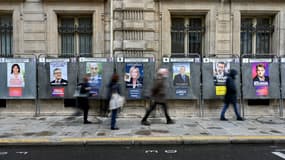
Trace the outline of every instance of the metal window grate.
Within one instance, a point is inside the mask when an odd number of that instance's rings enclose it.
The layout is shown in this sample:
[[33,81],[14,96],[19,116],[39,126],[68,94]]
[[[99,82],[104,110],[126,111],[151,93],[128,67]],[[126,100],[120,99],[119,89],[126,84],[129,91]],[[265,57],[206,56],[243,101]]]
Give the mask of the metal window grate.
[[187,29],[188,29],[189,41],[189,48],[188,53],[196,53],[201,54],[202,50],[202,36],[204,31],[204,27],[202,25],[202,20],[197,18],[192,18],[194,19],[190,19],[190,23]]
[[83,17],[79,18],[74,17],[70,18],[61,18],[61,22],[58,28],[58,30],[61,36],[61,56],[64,57],[68,57],[72,56],[77,55],[76,52],[79,52],[80,57],[81,56],[91,56],[92,48],[92,35],[93,31],[92,22],[92,18],[90,17]]
[[11,57],[12,55],[13,38],[13,34],[12,17],[10,16],[0,16],[0,47],[1,53],[0,51],[0,56],[7,57]]
[[79,18],[79,24],[77,29],[79,36],[79,52],[80,56],[91,56],[92,44],[92,20],[91,18],[87,18],[83,17],[85,18]]
[[[203,35],[205,31],[204,25],[203,27],[202,24],[202,19],[200,18],[190,18],[189,20],[189,24],[187,25],[184,24],[184,18],[174,18],[173,20],[172,18],[171,35],[171,46],[172,54],[174,55],[181,54],[197,53],[200,54],[202,53],[202,47]],[[185,52],[185,47],[186,49],[186,53]],[[184,46],[186,45],[187,47]]]
[[74,49],[75,37],[75,23],[74,18],[62,18],[61,21],[61,25],[60,25],[58,30],[61,35],[61,56],[65,57],[69,57],[74,55],[75,47]]
[[[253,54],[253,47],[257,48],[256,49],[256,54],[265,54],[270,53],[270,43],[272,34],[274,31],[274,25],[270,24],[270,19],[268,18],[257,18],[256,20],[257,22],[255,26],[253,23],[253,18],[242,18],[241,25],[241,54]],[[255,41],[255,44],[253,44],[253,41]]]

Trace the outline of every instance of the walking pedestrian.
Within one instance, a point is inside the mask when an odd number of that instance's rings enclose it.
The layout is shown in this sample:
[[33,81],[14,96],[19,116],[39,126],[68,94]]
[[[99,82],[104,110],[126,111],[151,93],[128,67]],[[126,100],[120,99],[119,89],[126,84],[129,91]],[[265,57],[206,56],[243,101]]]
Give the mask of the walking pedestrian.
[[147,119],[150,114],[156,107],[156,105],[160,105],[164,108],[163,109],[166,119],[166,123],[169,124],[173,124],[175,123],[170,117],[168,113],[168,107],[166,103],[165,96],[166,98],[166,80],[168,76],[168,70],[164,68],[162,68],[158,70],[156,79],[155,80],[154,85],[151,91],[151,96],[154,100],[150,107],[146,112],[145,115],[141,121],[141,124],[144,125],[150,125],[150,122],[147,121]]
[[241,121],[245,120],[240,116],[238,109],[237,100],[237,89],[234,81],[235,79],[236,74],[237,76],[237,71],[233,69],[232,68],[229,72],[229,73],[226,80],[226,93],[224,99],[224,106],[221,113],[220,118],[220,120],[225,121],[229,120],[225,118],[225,113],[227,110],[230,104],[232,104],[234,109],[235,115],[236,113],[237,120]]
[[[121,94],[120,90],[120,86],[118,82],[119,78],[119,75],[115,72],[112,76],[111,80],[108,86],[108,92],[107,99],[109,100],[109,104],[110,106],[110,102],[112,95],[112,94],[116,93]],[[114,108],[116,109],[111,109],[111,130],[119,130],[119,129],[116,125],[116,121],[117,115],[119,108]]]
[[83,82],[78,85],[81,85],[80,92],[80,96],[78,98],[78,103],[79,107],[83,110],[83,123],[86,124],[90,124],[93,122],[88,121],[88,112],[90,107],[89,104],[89,92],[91,89],[89,82],[90,77],[89,75],[85,75],[83,78]]

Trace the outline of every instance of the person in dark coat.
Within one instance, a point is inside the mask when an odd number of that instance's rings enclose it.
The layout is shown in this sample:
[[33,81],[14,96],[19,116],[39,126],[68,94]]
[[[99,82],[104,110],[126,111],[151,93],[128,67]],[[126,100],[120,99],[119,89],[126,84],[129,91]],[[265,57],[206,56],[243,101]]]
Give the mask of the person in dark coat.
[[[108,86],[108,93],[107,98],[109,101],[110,102],[112,94],[115,93],[121,94],[120,90],[120,86],[118,82],[119,78],[119,75],[116,73],[115,72],[112,76],[111,80]],[[118,126],[117,128],[116,125],[116,121],[117,115],[119,108],[115,109],[112,109],[111,112],[111,130],[119,130]]]
[[165,96],[166,98],[166,88],[167,88],[165,84],[166,83],[165,80],[168,74],[168,71],[167,73],[162,69],[158,71],[156,80],[155,81],[154,85],[151,91],[151,95],[154,100],[154,102],[146,112],[146,113],[141,122],[142,125],[150,125],[150,124],[147,120],[147,119],[151,112],[155,109],[156,105],[161,105],[163,108],[165,115],[167,124],[173,124],[175,123],[170,117],[168,113],[168,107],[166,103]]
[[89,92],[91,89],[89,82],[90,77],[88,76],[90,75],[85,75],[83,78],[83,83],[78,84],[81,85],[80,91],[80,95],[85,95],[87,96],[82,96],[78,97],[78,103],[79,107],[83,110],[83,123],[85,124],[89,124],[93,122],[88,121],[88,112],[90,107],[89,105],[89,101],[88,96],[89,98]]
[[238,111],[237,100],[237,89],[234,81],[235,79],[236,74],[237,76],[237,71],[233,69],[231,69],[227,77],[226,82],[226,92],[224,100],[224,106],[223,108],[220,116],[220,120],[224,121],[228,120],[225,117],[225,113],[228,108],[230,104],[233,104],[235,115],[236,113],[237,120],[238,120],[242,121],[243,119],[240,115]]

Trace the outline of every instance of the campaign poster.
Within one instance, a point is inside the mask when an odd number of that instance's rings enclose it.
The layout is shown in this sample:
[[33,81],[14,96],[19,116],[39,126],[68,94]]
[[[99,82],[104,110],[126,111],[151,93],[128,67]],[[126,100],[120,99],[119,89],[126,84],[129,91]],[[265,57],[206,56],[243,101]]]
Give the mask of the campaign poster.
[[144,75],[143,64],[137,64],[127,63],[125,67],[126,72],[124,77],[125,85],[126,83],[126,88],[142,88],[143,86],[143,77]]
[[25,73],[25,63],[7,63],[7,87],[24,87],[25,85],[25,81],[24,77]]
[[65,62],[51,62],[50,65],[50,84],[53,86],[63,86],[68,85],[67,67],[67,63]]
[[23,92],[23,88],[21,87],[9,87],[9,96],[12,97],[20,97],[24,94],[22,94]]
[[51,96],[54,97],[64,97],[64,87],[60,87],[58,88],[52,88],[52,91]]
[[188,95],[188,88],[176,88],[175,91],[175,95],[178,97],[184,97]]
[[128,97],[134,99],[140,99],[141,97],[141,89],[129,89]]
[[213,78],[215,87],[215,91],[217,96],[221,96],[226,94],[226,84],[227,74],[229,73],[230,67],[230,62],[222,61],[217,61],[213,62]]
[[172,69],[173,71],[173,85],[176,86],[189,86],[190,84],[190,63],[173,63]]
[[90,94],[93,96],[98,96],[99,94],[99,90],[102,84],[102,69],[103,71],[102,63],[92,62],[87,62],[86,65],[86,73],[89,74],[90,74],[90,78],[89,82],[91,87]]
[[251,64],[251,68],[252,74],[253,85],[255,88],[256,92],[256,96],[268,96],[269,84],[269,63],[267,62],[255,62]]

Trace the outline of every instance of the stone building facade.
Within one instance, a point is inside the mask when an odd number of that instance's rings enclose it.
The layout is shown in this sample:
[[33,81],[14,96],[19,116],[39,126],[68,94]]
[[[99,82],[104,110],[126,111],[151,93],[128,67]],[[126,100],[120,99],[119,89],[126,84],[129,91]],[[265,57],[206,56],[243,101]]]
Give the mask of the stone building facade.
[[[203,57],[218,55],[269,54],[280,56],[284,55],[285,21],[285,2],[278,0],[249,0],[245,1],[241,0],[143,0],[0,0],[0,22],[10,25],[11,35],[5,35],[5,43],[1,40],[1,56],[23,56],[31,54],[38,56],[42,55],[49,56],[81,56],[104,57],[116,57],[117,55],[142,57],[146,55],[154,55],[158,67],[163,57],[169,57],[179,55],[198,54]],[[221,102],[217,101],[206,102],[202,113],[199,105],[191,101],[170,101],[170,112],[176,116],[217,116],[220,110]],[[26,100],[1,100],[5,107],[0,110],[4,113],[35,113],[34,101]],[[253,106],[244,105],[245,115],[253,116],[266,115],[279,115],[279,102],[272,100],[269,105]],[[73,110],[66,107],[63,100],[42,100],[40,108],[42,114],[68,114]],[[141,116],[148,103],[144,101],[129,102],[122,115],[130,115]],[[68,41],[70,32],[68,25],[77,26],[72,42]],[[94,101],[93,106],[97,108],[98,104]],[[73,48],[68,47],[72,43]],[[3,44],[8,46],[3,48]],[[97,113],[98,109],[93,109]]]

